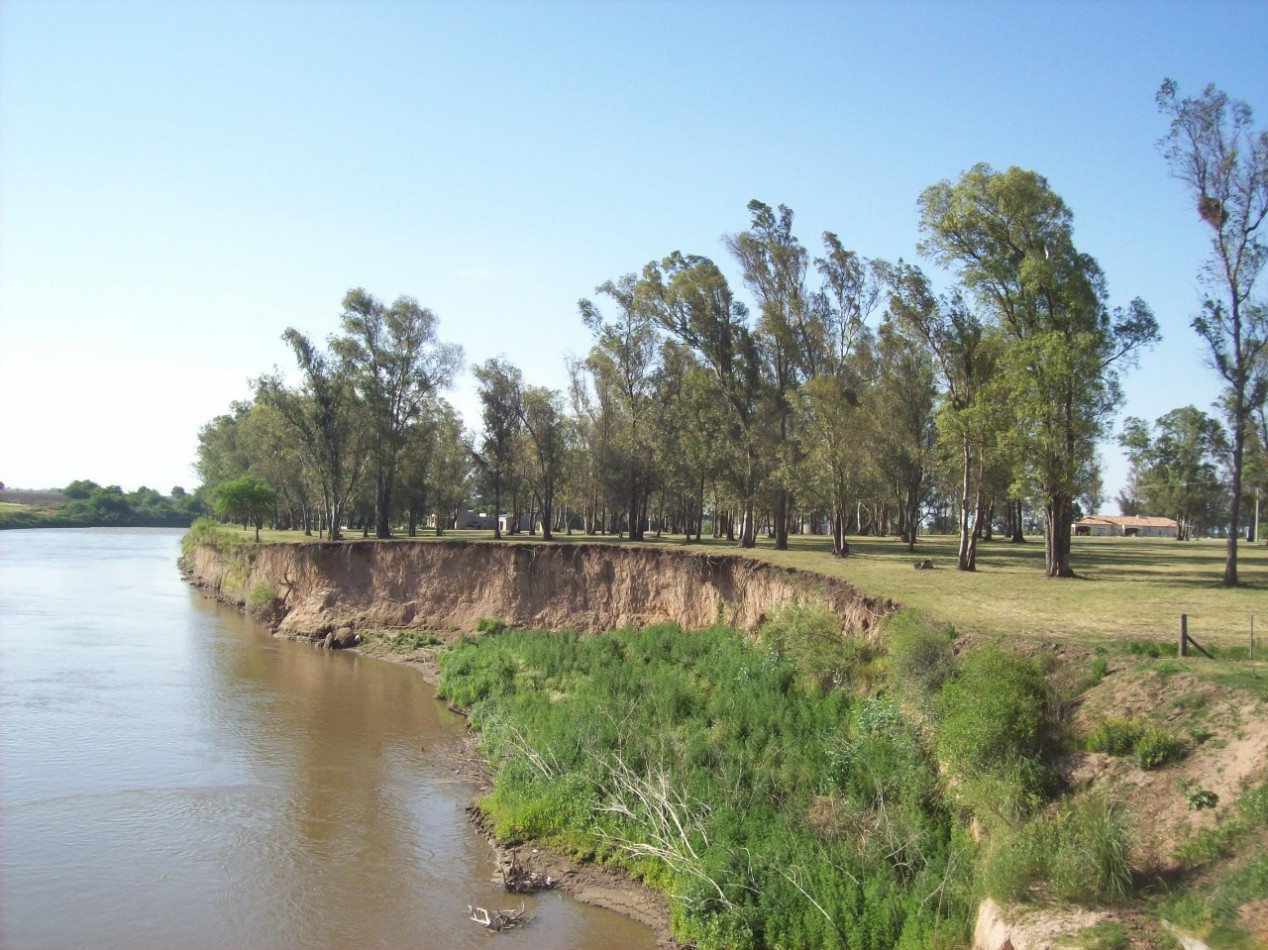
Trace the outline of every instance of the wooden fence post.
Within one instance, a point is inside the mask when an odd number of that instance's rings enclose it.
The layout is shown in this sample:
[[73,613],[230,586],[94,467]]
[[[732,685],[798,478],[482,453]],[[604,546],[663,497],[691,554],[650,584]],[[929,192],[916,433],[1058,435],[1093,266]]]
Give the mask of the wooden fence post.
[[1188,641],[1187,626],[1187,614],[1181,614],[1180,621],[1180,628],[1178,650],[1178,656],[1182,658],[1187,656],[1187,645]]

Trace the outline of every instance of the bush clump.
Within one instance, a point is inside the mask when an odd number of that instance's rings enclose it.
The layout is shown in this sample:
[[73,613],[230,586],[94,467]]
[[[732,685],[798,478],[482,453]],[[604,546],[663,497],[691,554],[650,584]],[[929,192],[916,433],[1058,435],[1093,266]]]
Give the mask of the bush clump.
[[886,619],[884,628],[889,660],[888,670],[892,683],[921,701],[938,691],[954,672],[954,627],[936,628],[913,611],[904,609]]
[[257,610],[271,605],[277,597],[276,589],[272,584],[266,581],[260,581],[250,590],[247,601],[248,606]]
[[790,606],[776,610],[761,628],[761,640],[772,653],[795,663],[800,673],[799,680],[805,688],[826,691],[847,686],[869,689],[880,675],[875,663],[877,653],[868,642],[842,633],[840,618],[825,606],[808,607]]
[[966,653],[959,662],[955,677],[942,688],[939,705],[940,718],[935,727],[935,744],[941,760],[963,781],[964,794],[975,800],[974,789],[980,789],[987,799],[998,799],[1003,792],[1022,806],[1043,793],[1050,781],[1050,772],[1043,754],[1052,727],[1048,720],[1044,675],[1037,663],[995,647],[984,647]]
[[1010,833],[1004,834],[995,842],[985,864],[983,878],[986,891],[1000,900],[1026,900],[1036,888],[1045,887],[1060,899],[1088,904],[1123,900],[1130,894],[1132,877],[1129,860],[1130,836],[1121,808],[1101,796],[1090,796],[1059,810],[1044,811]]
[[1163,729],[1145,724],[1137,720],[1109,717],[1098,723],[1088,735],[1085,744],[1088,750],[1118,756],[1131,757],[1141,769],[1151,770],[1178,760],[1185,755],[1187,748],[1182,740]]

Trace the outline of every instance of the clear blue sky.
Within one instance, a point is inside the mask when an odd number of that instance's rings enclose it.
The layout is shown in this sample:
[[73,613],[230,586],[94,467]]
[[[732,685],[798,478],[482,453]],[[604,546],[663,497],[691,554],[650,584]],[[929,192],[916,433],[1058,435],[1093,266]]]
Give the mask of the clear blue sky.
[[[748,199],[791,206],[801,240],[816,252],[825,229],[865,256],[916,259],[918,193],[980,161],[1040,171],[1074,211],[1077,244],[1100,260],[1117,304],[1141,295],[1153,306],[1166,338],[1128,379],[1126,413],[1152,419],[1189,402],[1207,410],[1219,391],[1191,329],[1206,234],[1154,146],[1166,127],[1152,96],[1167,75],[1189,94],[1212,82],[1256,108],[1259,127],[1268,122],[1268,2],[721,2],[409,3],[0,0],[0,479],[12,486],[47,488],[81,477],[131,488],[197,484],[192,468],[199,426],[249,394],[248,378],[292,360],[278,336],[291,324],[320,339],[335,331],[342,294],[359,285],[386,300],[408,293],[439,314],[441,337],[464,346],[468,363],[506,354],[533,383],[562,387],[564,356],[590,347],[575,304],[601,283],[676,249],[714,256],[739,283],[719,238],[746,227]],[[1113,445],[1104,448],[1111,494],[1120,488],[1127,468]],[[450,396],[474,426],[473,387],[468,374]]]

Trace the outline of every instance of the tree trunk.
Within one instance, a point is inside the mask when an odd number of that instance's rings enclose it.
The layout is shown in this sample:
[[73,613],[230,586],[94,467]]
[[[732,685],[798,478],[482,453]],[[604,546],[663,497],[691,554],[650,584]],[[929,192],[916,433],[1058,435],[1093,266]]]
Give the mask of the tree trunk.
[[500,503],[500,477],[495,477],[494,482],[494,509],[493,513],[494,523],[494,539],[499,541],[502,537],[500,527],[501,508]]
[[777,493],[775,501],[775,508],[773,516],[774,537],[776,550],[787,550],[789,533],[788,527],[792,506],[792,495],[786,490],[781,488]]
[[376,480],[375,517],[375,534],[378,539],[387,539],[391,537],[391,500],[393,488],[393,480],[391,472],[381,471]]
[[1071,499],[1063,493],[1054,493],[1045,509],[1045,575],[1051,578],[1058,577],[1065,578],[1075,576],[1070,561],[1070,550],[1073,503]]
[[[971,444],[966,438],[962,443],[962,476],[960,496],[959,543],[957,558],[957,571],[975,571],[974,532],[970,529],[969,500],[971,484],[972,458]],[[978,510],[980,517],[980,491]]]
[[1233,445],[1229,510],[1226,549],[1226,561],[1222,582],[1225,587],[1238,587],[1237,553],[1242,485],[1242,471],[1245,437],[1245,420],[1239,404],[1233,422]]

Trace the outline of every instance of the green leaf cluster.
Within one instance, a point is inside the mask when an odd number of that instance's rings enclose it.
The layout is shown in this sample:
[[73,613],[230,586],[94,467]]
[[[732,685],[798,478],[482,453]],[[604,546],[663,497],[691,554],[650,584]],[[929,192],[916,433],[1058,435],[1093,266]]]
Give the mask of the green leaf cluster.
[[1182,758],[1187,750],[1183,741],[1165,730],[1135,720],[1110,717],[1099,722],[1088,735],[1086,745],[1089,750],[1119,756],[1130,756],[1142,769],[1151,770]]

